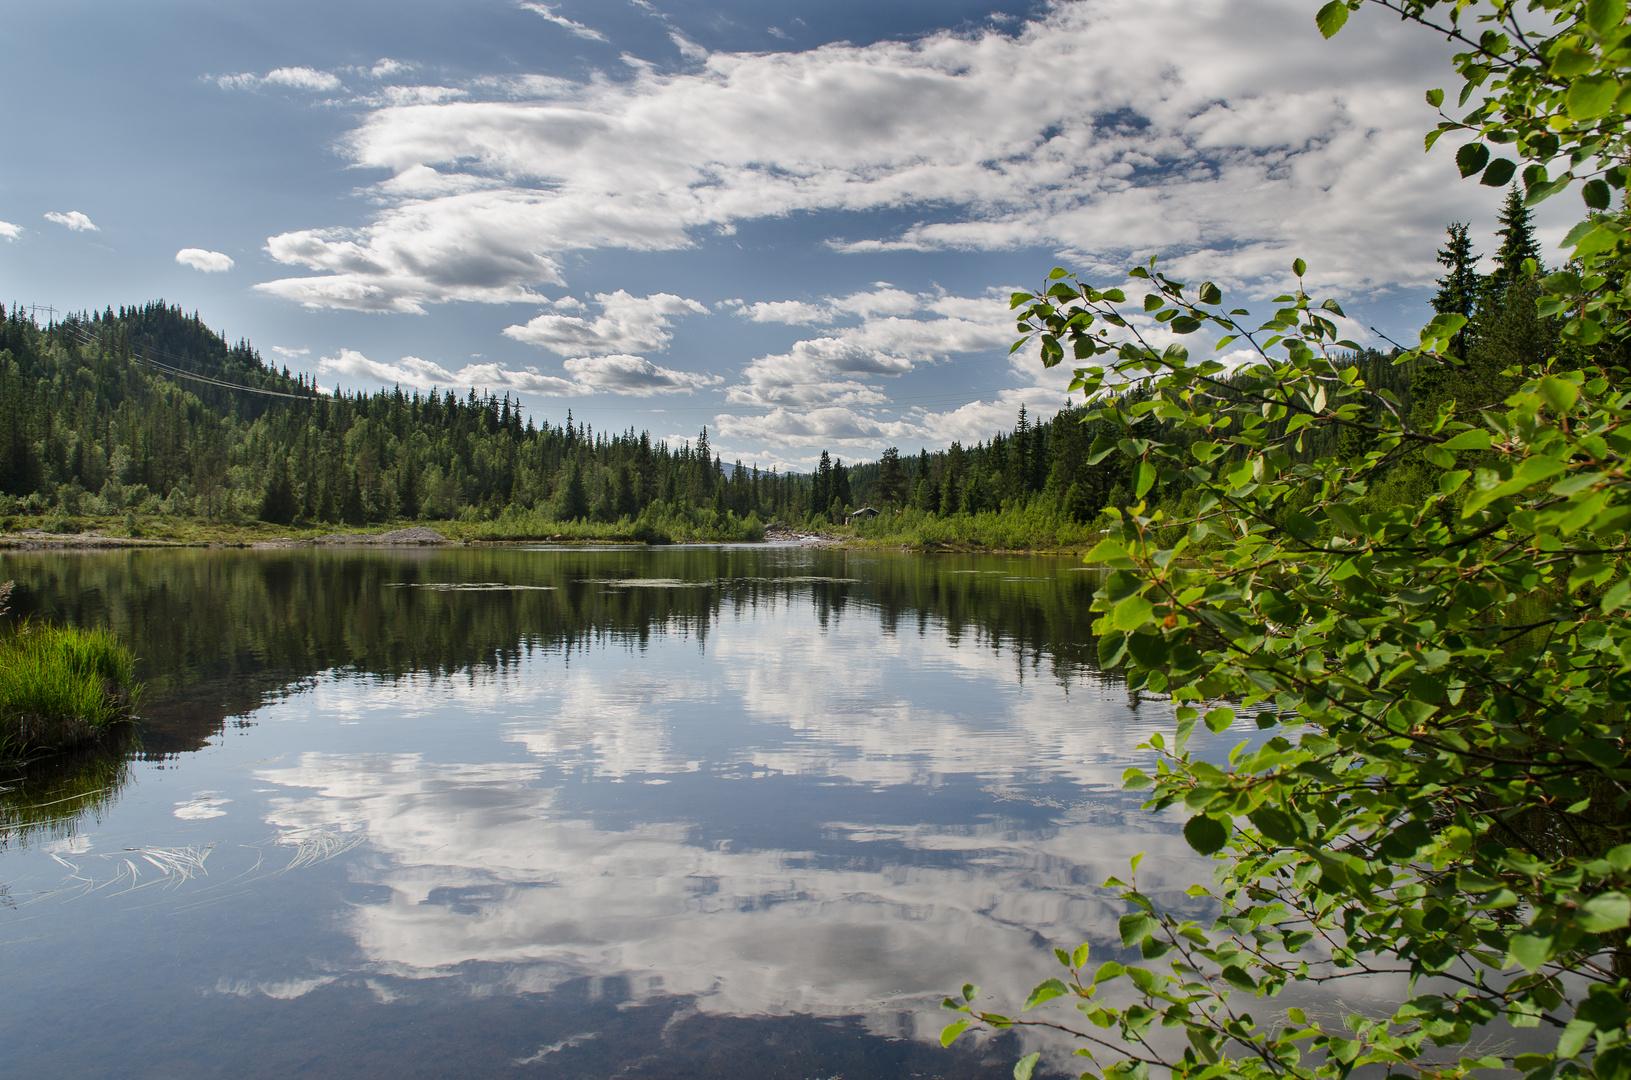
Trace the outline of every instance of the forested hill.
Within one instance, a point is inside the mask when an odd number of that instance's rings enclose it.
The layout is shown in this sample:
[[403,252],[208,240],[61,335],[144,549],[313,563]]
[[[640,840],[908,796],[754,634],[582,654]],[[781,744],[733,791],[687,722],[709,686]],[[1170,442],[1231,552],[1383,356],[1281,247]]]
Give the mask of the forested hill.
[[629,522],[628,532],[741,537],[755,533],[760,518],[807,515],[809,480],[738,465],[729,475],[703,436],[675,448],[632,430],[607,435],[581,423],[534,424],[509,397],[382,391],[371,394],[321,394],[304,380],[270,368],[247,342],[230,345],[195,317],[163,302],[76,316],[42,327],[20,309],[0,310],[0,514],[54,514],[56,520],[117,514],[360,524],[418,518],[484,520],[522,511],[542,520]]

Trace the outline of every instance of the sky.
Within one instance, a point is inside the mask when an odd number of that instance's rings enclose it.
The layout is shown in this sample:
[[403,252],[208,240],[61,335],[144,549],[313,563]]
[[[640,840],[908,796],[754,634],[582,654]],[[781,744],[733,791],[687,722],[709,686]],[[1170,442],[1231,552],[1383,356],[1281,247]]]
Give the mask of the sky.
[[[1045,418],[1067,401],[1068,370],[1043,371],[1031,348],[1013,354],[1008,298],[1062,264],[1105,286],[1154,255],[1181,281],[1216,280],[1236,301],[1260,303],[1291,284],[1291,261],[1306,259],[1310,292],[1343,302],[1355,341],[1411,340],[1426,317],[1446,222],[1469,221],[1479,251],[1491,252],[1501,193],[1458,178],[1449,141],[1424,154],[1421,139],[1437,120],[1423,90],[1453,85],[1447,45],[1430,33],[1364,10],[1330,43],[1314,29],[1312,0],[933,0],[559,0],[279,0],[248,5],[202,0],[0,2],[10,48],[0,78],[14,149],[0,159],[0,300],[68,312],[166,300],[324,387],[476,390],[516,396],[534,418],[687,440],[703,428],[726,461],[807,470],[824,449],[851,462],[981,440],[1012,426],[1020,405]],[[1536,215],[1548,251],[1561,239],[1575,206],[1560,198]]]

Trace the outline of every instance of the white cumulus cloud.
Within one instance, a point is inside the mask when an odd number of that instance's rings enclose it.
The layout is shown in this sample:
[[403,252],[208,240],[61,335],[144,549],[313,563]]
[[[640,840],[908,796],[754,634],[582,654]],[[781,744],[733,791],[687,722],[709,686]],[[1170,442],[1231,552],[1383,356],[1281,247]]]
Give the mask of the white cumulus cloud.
[[0,221],[0,237],[4,237],[8,241],[15,240],[23,231],[21,226],[8,222]]
[[[596,294],[593,298],[603,313],[594,319],[551,313],[542,314],[523,325],[513,325],[503,331],[506,336],[563,355],[665,350],[672,338],[671,319],[689,314],[708,314],[706,306],[697,301],[664,292],[637,298],[623,289],[612,293]],[[557,309],[580,310],[584,305],[574,298],[568,297],[554,304]]]
[[76,210],[65,212],[48,212],[43,215],[46,220],[62,225],[74,231],[100,231],[98,227],[82,212]]
[[[1420,96],[1421,72],[1442,68],[1443,45],[1370,16],[1353,19],[1337,44],[1322,43],[1301,0],[1228,0],[1198,8],[1171,0],[1061,1],[1014,30],[759,54],[712,53],[699,68],[673,74],[636,64],[632,77],[576,83],[508,80],[499,100],[387,105],[370,113],[344,144],[354,163],[399,175],[416,170],[463,176],[486,186],[422,192],[376,190],[385,207],[366,223],[303,229],[269,239],[274,259],[310,272],[262,286],[308,305],[412,312],[445,300],[536,301],[536,286],[561,283],[563,253],[603,247],[645,251],[689,247],[738,222],[805,213],[912,209],[918,223],[885,233],[835,236],[839,251],[1050,248],[1096,271],[1160,250],[1179,272],[1253,284],[1282,276],[1294,255],[1307,257],[1321,288],[1428,282],[1435,272],[1432,241],[1446,220],[1469,217],[1494,195],[1453,183],[1447,155],[1423,156],[1419,138],[1434,120]],[[531,8],[557,21],[553,7]]]
[[870,291],[813,303],[801,301],[758,302],[740,309],[748,320],[811,324],[859,318],[860,322],[795,342],[788,351],[757,357],[743,370],[743,381],[728,388],[727,400],[736,404],[785,407],[882,404],[889,399],[875,380],[903,375],[920,365],[942,362],[956,355],[1000,352],[1013,341],[1013,322],[1006,299],[953,297],[940,294],[914,294],[885,285]]
[[229,271],[234,265],[234,260],[224,253],[198,248],[183,248],[176,253],[175,262],[209,273]]

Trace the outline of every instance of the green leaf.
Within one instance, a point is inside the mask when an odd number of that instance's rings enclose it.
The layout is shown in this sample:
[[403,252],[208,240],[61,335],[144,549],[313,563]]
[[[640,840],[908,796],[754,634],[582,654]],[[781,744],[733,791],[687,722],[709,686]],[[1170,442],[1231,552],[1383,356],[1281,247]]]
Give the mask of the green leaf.
[[1509,183],[1516,171],[1516,165],[1511,160],[1504,158],[1497,158],[1488,165],[1479,182],[1485,186],[1504,187]]
[[1129,632],[1145,625],[1154,609],[1153,603],[1143,595],[1133,594],[1115,605],[1111,612],[1111,629],[1123,632]]
[[1186,840],[1192,848],[1202,855],[1210,855],[1222,849],[1228,840],[1229,830],[1225,824],[1212,817],[1203,814],[1192,817],[1184,826],[1183,833]]
[[1071,955],[1071,966],[1079,969],[1084,966],[1088,959],[1090,954],[1090,943],[1084,942],[1075,949]]
[[1147,460],[1140,462],[1135,485],[1135,497],[1142,499],[1154,484],[1158,474],[1157,467],[1151,462]]
[[1031,1080],[1036,1065],[1040,1056],[1040,1051],[1030,1053],[1016,1063],[1013,1072],[1014,1080]]
[[1589,1020],[1573,1019],[1566,1025],[1563,1033],[1559,1038],[1556,1049],[1558,1056],[1565,1059],[1576,1057],[1584,1047],[1588,1039],[1596,1031],[1596,1025]]
[[1612,194],[1608,184],[1600,179],[1592,179],[1583,186],[1582,193],[1583,200],[1588,207],[1595,210],[1606,210],[1609,206]]
[[1460,488],[1472,474],[1469,470],[1457,470],[1440,475],[1439,486],[1441,493],[1448,495],[1452,494]]
[[1565,105],[1570,118],[1576,120],[1590,120],[1602,118],[1610,111],[1621,90],[1620,83],[1608,74],[1579,76],[1571,81],[1565,96]]
[[1428,104],[1436,108],[1442,105],[1444,98],[1444,91],[1441,89],[1432,89],[1427,91],[1425,96]]
[[1532,974],[1540,969],[1549,958],[1554,944],[1554,939],[1552,935],[1531,930],[1523,933],[1513,935],[1509,941],[1508,963],[1516,963]]
[[943,1047],[949,1047],[960,1035],[964,1031],[970,1026],[971,1021],[964,1019],[952,1022],[945,1027],[939,1037]]
[[[1292,265],[1294,274],[1299,278],[1303,277],[1306,272],[1306,263],[1300,258],[1296,258]],[[1343,16],[1344,22],[1346,18],[1346,7],[1343,6],[1344,15]],[[1326,10],[1333,6],[1328,4]]]
[[1316,15],[1316,24],[1323,37],[1329,39],[1344,26],[1349,16],[1349,10],[1344,0],[1332,0],[1320,9]]
[[1482,171],[1487,164],[1490,156],[1488,148],[1482,142],[1469,142],[1460,147],[1456,154],[1456,161],[1462,177],[1468,177]]
[[1084,562],[1091,564],[1105,563],[1115,560],[1126,560],[1129,556],[1127,550],[1121,542],[1107,538],[1102,540],[1091,549],[1084,557]]
[[1565,413],[1572,409],[1579,396],[1579,388],[1571,381],[1549,375],[1540,379],[1539,390],[1553,410],[1558,413]]
[[1581,906],[1576,917],[1581,928],[1591,933],[1599,933],[1622,928],[1631,923],[1631,898],[1620,892],[1608,892],[1592,898]]
[[1026,1011],[1045,1002],[1070,993],[1070,988],[1058,978],[1050,978],[1034,988],[1024,1004],[1022,1011]]
[[1131,948],[1137,945],[1146,937],[1151,935],[1157,928],[1158,924],[1154,917],[1143,911],[1138,911],[1119,917],[1118,926],[1122,946],[1126,948]]
[[1351,536],[1356,536],[1364,532],[1363,527],[1357,512],[1350,505],[1342,503],[1330,503],[1323,508],[1327,517],[1340,531]]
[[1440,444],[1440,448],[1447,451],[1461,451],[1484,450],[1489,448],[1492,441],[1490,432],[1480,429],[1471,429],[1460,433]]
[[1301,836],[1296,819],[1285,811],[1272,807],[1263,807],[1247,816],[1255,828],[1267,838],[1278,844],[1288,846],[1294,844]]
[[1588,0],[1586,7],[1586,22],[1598,35],[1607,35],[1619,28],[1626,18],[1626,0]]

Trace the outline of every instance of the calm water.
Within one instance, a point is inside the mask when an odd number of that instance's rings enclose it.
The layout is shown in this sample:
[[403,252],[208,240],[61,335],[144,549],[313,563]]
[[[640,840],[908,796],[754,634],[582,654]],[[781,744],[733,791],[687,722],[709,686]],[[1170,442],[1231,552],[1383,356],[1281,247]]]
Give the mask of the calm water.
[[0,941],[9,991],[0,999],[0,1032],[12,1076],[209,1077],[1006,1076],[1021,1048],[1011,1039],[957,1052],[939,1048],[939,997],[972,978],[1011,1001],[1054,970],[1049,948],[1089,940],[1111,957],[1118,912],[1096,886],[1148,850],[1139,883],[1183,908],[1182,888],[1210,872],[1183,844],[1176,819],[1148,817],[1118,786],[1138,744],[1170,715],[1164,701],[1130,706],[1123,687],[1095,670],[1088,609],[1095,576],[1073,560],[1041,557],[934,557],[749,547],[612,550],[141,552],[0,555],[0,579],[17,579],[17,611],[115,628],[134,646],[148,690],[139,743],[124,755],[0,778]]

